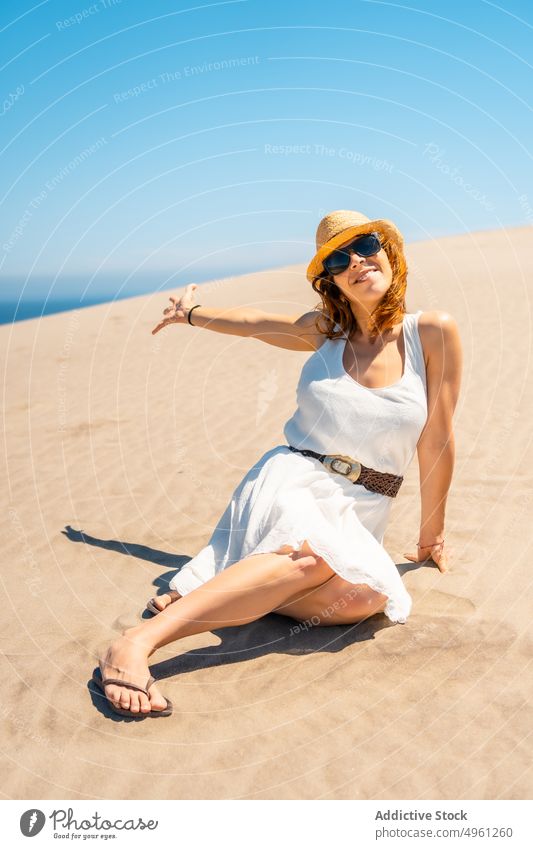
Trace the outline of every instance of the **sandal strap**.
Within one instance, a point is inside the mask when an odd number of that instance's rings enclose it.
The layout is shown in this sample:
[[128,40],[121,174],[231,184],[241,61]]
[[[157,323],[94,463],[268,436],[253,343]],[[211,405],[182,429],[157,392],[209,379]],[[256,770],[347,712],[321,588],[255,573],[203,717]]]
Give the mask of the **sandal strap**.
[[102,687],[106,687],[108,685],[116,685],[129,688],[143,693],[148,697],[149,697],[148,689],[154,681],[153,677],[148,679],[148,683],[146,688],[143,688],[132,683],[130,683],[124,680],[111,678],[107,678],[102,681]]

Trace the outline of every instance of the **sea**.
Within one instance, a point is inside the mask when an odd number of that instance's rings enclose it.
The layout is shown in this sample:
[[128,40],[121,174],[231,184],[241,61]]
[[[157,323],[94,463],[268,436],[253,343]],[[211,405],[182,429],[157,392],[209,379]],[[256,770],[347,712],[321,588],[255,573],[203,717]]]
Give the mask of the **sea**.
[[48,315],[142,295],[161,293],[163,306],[168,305],[169,294],[180,296],[190,282],[198,285],[196,296],[200,297],[201,289],[206,286],[210,292],[223,286],[229,281],[247,274],[271,270],[278,271],[282,263],[274,266],[265,258],[254,258],[253,264],[246,261],[229,269],[217,269],[206,267],[184,271],[154,270],[147,273],[115,272],[100,273],[91,279],[89,275],[74,275],[67,277],[32,276],[28,279],[21,277],[0,276],[0,325],[38,318]]
[[[59,280],[43,277],[27,281],[21,278],[0,278],[0,325],[38,318],[48,315],[142,295],[161,292],[164,300],[171,294],[182,294],[187,283],[196,282],[200,290],[203,281],[190,278],[185,281],[172,281],[167,274],[156,274],[124,282],[127,274],[100,279],[97,285],[87,285],[87,278],[75,277]],[[209,276],[209,282],[213,283],[213,276]]]

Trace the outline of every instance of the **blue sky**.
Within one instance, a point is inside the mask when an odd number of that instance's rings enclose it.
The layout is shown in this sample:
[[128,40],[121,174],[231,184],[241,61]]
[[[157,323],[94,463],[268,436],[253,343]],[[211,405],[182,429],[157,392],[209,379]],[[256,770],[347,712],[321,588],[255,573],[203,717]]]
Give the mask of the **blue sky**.
[[151,289],[310,260],[316,227],[325,212],[345,207],[394,220],[409,241],[457,233],[533,223],[531,68],[533,9],[529,2],[378,2],[363,0],[296,3],[256,0],[209,3],[144,2],[129,0],[14,2],[2,3],[0,36],[3,52],[0,276],[5,294],[15,276],[36,293],[51,280],[59,293],[76,277],[96,296],[129,277],[129,292]]

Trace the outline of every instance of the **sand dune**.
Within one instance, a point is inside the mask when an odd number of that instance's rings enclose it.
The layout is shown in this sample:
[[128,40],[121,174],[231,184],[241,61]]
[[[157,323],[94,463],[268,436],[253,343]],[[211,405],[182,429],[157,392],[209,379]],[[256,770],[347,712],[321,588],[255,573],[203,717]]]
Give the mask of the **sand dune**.
[[[531,581],[530,547],[533,456],[531,446],[531,227],[463,235],[408,245],[408,310],[444,308],[456,318],[461,330],[465,362],[462,393],[456,415],[456,470],[447,510],[447,536],[456,558],[449,574],[403,560],[417,540],[419,513],[418,471],[415,458],[394,508],[384,541],[415,601],[406,626],[390,626],[382,615],[360,626],[321,628],[291,635],[292,620],[273,615],[239,629],[220,629],[159,650],[151,668],[176,707],[172,719],[137,722],[117,718],[91,696],[88,685],[98,647],[125,626],[139,620],[146,599],[205,544],[232,491],[247,469],[269,448],[283,441],[282,426],[294,409],[296,378],[309,353],[290,352],[247,339],[180,324],[154,337],[150,333],[167,301],[167,292],[0,327],[5,416],[1,654],[1,712],[10,745],[4,747],[3,792],[6,798],[50,799],[121,798],[531,799]],[[276,312],[298,312],[317,303],[300,265],[227,279],[199,289],[199,303],[223,306],[246,304]]]

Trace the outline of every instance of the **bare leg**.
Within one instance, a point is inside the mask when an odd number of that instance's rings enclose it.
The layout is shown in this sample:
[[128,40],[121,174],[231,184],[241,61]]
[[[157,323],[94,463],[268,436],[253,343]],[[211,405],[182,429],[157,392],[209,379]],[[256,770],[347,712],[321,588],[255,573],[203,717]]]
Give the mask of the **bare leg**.
[[[268,553],[255,555],[234,564],[166,608],[152,619],[126,631],[110,647],[100,660],[101,677],[123,678],[143,687],[149,675],[148,659],[156,649],[183,637],[219,628],[249,623],[267,614],[297,592],[319,585],[330,579],[335,573],[321,558],[297,552],[292,554]],[[115,705],[135,713],[163,709],[167,702],[154,684],[151,688],[149,699],[143,694],[115,685],[108,685],[105,696]]]
[[328,626],[350,624],[363,621],[384,610],[389,597],[374,590],[365,584],[354,584],[343,579],[336,573],[330,580],[318,586],[298,593],[286,600],[273,612],[315,625]]

